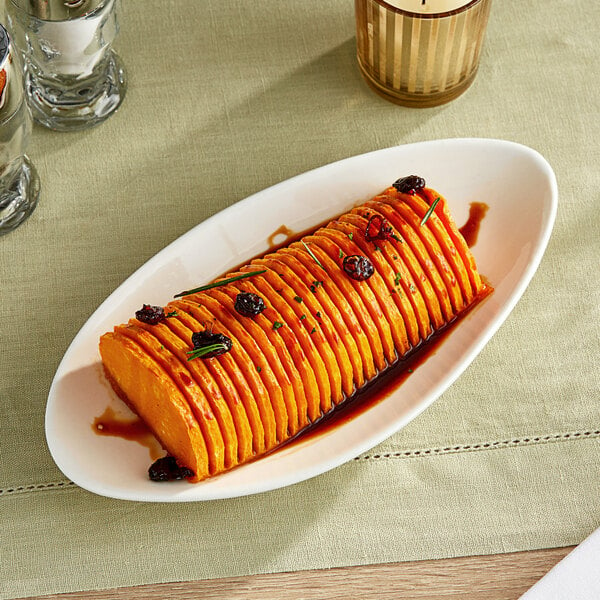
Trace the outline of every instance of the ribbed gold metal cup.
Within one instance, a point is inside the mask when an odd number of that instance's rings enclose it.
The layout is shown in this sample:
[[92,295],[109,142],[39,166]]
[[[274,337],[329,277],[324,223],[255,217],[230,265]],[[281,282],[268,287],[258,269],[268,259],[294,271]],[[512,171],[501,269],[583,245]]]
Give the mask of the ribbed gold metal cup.
[[359,67],[365,80],[378,94],[395,103],[411,107],[431,107],[449,102],[464,92],[472,84],[477,72],[491,4],[491,0],[390,0],[355,0],[357,33],[357,54]]

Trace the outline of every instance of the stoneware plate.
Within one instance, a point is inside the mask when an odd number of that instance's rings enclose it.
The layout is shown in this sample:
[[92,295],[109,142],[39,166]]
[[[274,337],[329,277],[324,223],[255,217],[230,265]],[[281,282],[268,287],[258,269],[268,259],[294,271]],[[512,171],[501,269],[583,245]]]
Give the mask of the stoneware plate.
[[[58,368],[49,393],[46,415],[46,436],[52,456],[64,474],[81,487],[103,496],[140,501],[178,502],[220,499],[263,492],[305,480],[342,464],[386,439],[422,412],[460,376],[508,316],[529,283],[543,255],[553,227],[557,205],[557,189],[554,173],[544,158],[534,150],[511,142],[487,139],[443,139],[383,149],[330,164],[282,182],[233,205],[190,230],[143,265],[103,302],[75,337]],[[436,351],[394,392],[356,417],[318,435],[312,435],[259,460],[196,485],[183,481],[156,484],[148,479],[147,470],[152,461],[147,447],[118,437],[98,436],[91,424],[109,406],[122,415],[129,414],[103,378],[98,351],[99,335],[128,320],[143,303],[166,305],[176,292],[203,284],[269,248],[269,239],[282,225],[299,233],[343,212],[378,193],[402,176],[417,174],[446,197],[458,226],[467,220],[470,202],[484,202],[490,206],[473,250],[480,271],[490,282],[496,291],[460,322]]]

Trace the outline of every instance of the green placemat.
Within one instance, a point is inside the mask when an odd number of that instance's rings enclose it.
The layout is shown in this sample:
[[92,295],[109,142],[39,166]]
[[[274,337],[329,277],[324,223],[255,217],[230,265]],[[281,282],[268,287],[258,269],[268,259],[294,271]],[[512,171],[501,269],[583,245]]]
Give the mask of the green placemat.
[[[151,0],[123,3],[119,50],[129,71],[129,91],[122,109],[102,126],[84,133],[60,134],[35,128],[30,153],[44,185],[40,204],[26,224],[0,240],[0,341],[2,365],[0,388],[0,598],[145,583],[530,549],[578,543],[600,523],[597,500],[600,465],[600,374],[597,366],[600,337],[598,292],[600,155],[598,82],[600,5],[588,2],[506,0],[494,3],[480,70],[472,89],[449,105],[425,110],[406,109],[385,102],[366,88],[356,67],[353,3],[340,0],[237,3]],[[472,136],[509,139],[533,147],[546,156],[559,177],[560,203],[554,233],[537,275],[514,312],[464,375],[426,412],[378,448],[329,473],[286,489],[246,498],[186,505],[129,503],[97,497],[76,487],[57,470],[46,448],[43,425],[46,398],[55,369],[74,335],[101,301],[132,272],[172,240],[217,211],[265,187],[322,164],[378,148],[435,138]]]

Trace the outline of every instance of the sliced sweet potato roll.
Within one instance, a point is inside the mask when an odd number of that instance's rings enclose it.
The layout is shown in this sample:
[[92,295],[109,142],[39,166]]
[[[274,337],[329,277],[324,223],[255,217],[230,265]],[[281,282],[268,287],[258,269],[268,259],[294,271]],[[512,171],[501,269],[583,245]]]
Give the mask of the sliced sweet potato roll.
[[314,314],[307,310],[296,301],[297,294],[281,275],[283,267],[269,256],[252,262],[252,265],[245,269],[255,268],[257,266],[266,267],[266,272],[256,278],[257,285],[264,279],[270,287],[265,287],[266,292],[272,292],[272,301],[280,312],[285,323],[293,329],[305,351],[317,375],[317,379],[321,393],[321,408],[323,412],[327,412],[331,409],[332,403],[337,404],[343,399],[342,378],[339,365],[324,330],[325,324],[323,314],[317,309]]
[[[304,278],[306,272],[311,276],[305,280],[310,281],[309,291],[318,296],[321,303],[330,303],[333,311],[337,311],[341,319],[338,331],[342,331],[343,338],[347,340],[349,351],[349,356],[353,362],[355,373],[355,384],[357,388],[361,388],[365,380],[369,381],[376,375],[376,371],[368,339],[358,319],[347,302],[342,292],[333,279],[329,279],[327,286],[318,285],[324,276],[325,271],[310,256],[294,247],[285,247],[278,250],[278,256],[290,255],[293,259],[292,263],[296,272],[300,272]],[[354,344],[358,350],[358,354],[353,353]]]
[[459,252],[468,271],[469,277],[475,292],[475,296],[480,295],[485,287],[476,266],[475,260],[465,240],[458,230],[450,212],[446,199],[436,191],[425,187],[418,192],[425,200],[431,206],[437,197],[441,198],[435,212],[445,226],[449,234],[454,245]]
[[[343,399],[340,393],[340,381],[342,393],[349,395],[354,392],[353,369],[345,344],[341,340],[325,306],[329,300],[327,294],[321,294],[318,299],[315,294],[311,293],[308,285],[312,284],[312,280],[309,276],[305,283],[297,273],[292,270],[288,264],[289,259],[280,252],[266,256],[264,259],[253,261],[252,264],[269,266],[284,280],[286,286],[284,297],[294,311],[299,323],[310,333],[313,327],[318,328],[310,337],[322,352],[321,356],[326,356],[330,362],[330,356],[335,357],[338,370],[329,370],[330,376],[333,371],[334,375],[331,379],[332,389],[332,395],[336,404]],[[316,325],[311,325],[311,316],[315,319]],[[336,378],[339,369],[340,380]],[[326,341],[328,348],[322,346]]]
[[[470,282],[463,263],[455,249],[452,253],[447,245],[450,240],[443,238],[439,229],[437,239],[431,225],[432,217],[435,218],[434,211],[430,213],[425,224],[421,224],[430,207],[426,205],[422,207],[413,199],[413,195],[407,194],[399,194],[392,196],[386,194],[378,197],[389,203],[397,209],[411,225],[413,229],[424,245],[443,278],[447,288],[450,292],[451,298],[455,300],[454,308],[458,312],[472,301],[473,295]],[[438,241],[442,236],[442,244],[447,247],[444,251]]]
[[199,288],[182,292],[165,308],[144,306],[127,325],[119,325],[101,338],[100,347],[105,369],[116,390],[148,424],[178,464],[193,470],[194,475],[184,475],[196,481],[243,464],[290,440],[355,395],[382,372],[407,355],[484,295],[484,287],[469,249],[451,218],[443,197],[434,205],[436,195],[416,176],[401,179],[377,196],[287,246],[267,253]]
[[454,312],[450,302],[448,292],[435,266],[420,243],[416,245],[410,241],[416,237],[408,223],[387,203],[370,201],[365,204],[365,208],[372,209],[387,217],[400,234],[400,241],[395,246],[396,250],[407,262],[413,276],[414,284],[424,296],[435,329],[440,328],[454,316]]
[[[387,363],[381,338],[377,327],[362,299],[351,284],[350,279],[343,271],[339,263],[339,252],[331,241],[321,236],[311,235],[303,238],[304,243],[310,244],[311,251],[315,258],[319,261],[319,265],[324,272],[324,279],[315,280],[315,292],[318,293],[321,286],[325,287],[332,280],[336,283],[345,298],[350,309],[356,317],[367,337],[375,366],[377,371],[385,369]],[[308,254],[305,248],[299,243],[293,243],[292,247]],[[327,247],[331,252],[326,252]],[[332,255],[337,258],[331,258]]]
[[209,469],[209,458],[203,434],[190,406],[178,387],[160,365],[140,346],[128,337],[116,332],[108,332],[101,337],[99,346],[105,372],[117,395],[147,424],[166,451],[177,459],[179,466],[188,468],[194,473],[191,481],[199,481],[217,472]]
[[[145,330],[146,335],[155,337],[160,345],[161,355],[167,355],[173,377],[176,381],[180,381],[185,393],[194,392],[194,396],[190,403],[193,407],[198,405],[198,399],[202,400],[202,407],[209,403],[222,429],[224,446],[228,447],[230,437],[235,437],[234,449],[237,445],[237,457],[229,456],[225,451],[225,466],[232,459],[234,465],[238,462],[245,462],[253,455],[252,440],[252,432],[245,408],[234,385],[219,360],[207,361],[190,361],[188,352],[194,348],[190,336],[187,340],[179,338],[165,323],[151,325],[131,319],[129,331],[137,333],[140,328]],[[200,407],[200,417],[206,413]]]
[[[265,309],[259,314],[249,317],[256,325],[260,327],[273,346],[290,381],[293,391],[293,395],[284,395],[288,419],[288,435],[295,435],[299,429],[308,424],[306,401],[306,393],[299,367],[302,363],[299,353],[294,354],[300,362],[296,362],[286,342],[293,344],[293,339],[287,327],[281,336],[273,327],[273,323],[278,321],[281,317],[271,306],[269,300],[248,289],[248,293],[255,293],[265,304]],[[218,293],[226,294],[235,307],[238,296],[242,292],[232,284],[215,290],[215,297],[219,297]]]
[[[256,454],[272,449],[277,443],[276,420],[268,389],[260,375],[258,370],[245,348],[227,327],[219,322],[219,329],[233,341],[231,351],[223,354],[219,358],[222,363],[228,367],[230,373],[237,373],[241,378],[237,390],[247,389],[247,394],[241,396],[246,398],[248,403],[248,414],[254,414],[255,410],[251,405],[255,403],[258,416],[257,432],[254,437]],[[187,337],[198,331],[205,330],[207,324],[211,323],[216,319],[205,308],[195,303],[189,304],[182,300],[170,304],[177,312],[177,317],[166,319],[168,326],[174,329],[181,336]],[[259,433],[262,425],[263,435]]]
[[193,304],[200,304],[212,314],[215,321],[226,327],[245,349],[255,368],[259,373],[267,389],[269,399],[275,416],[276,432],[276,442],[280,443],[288,439],[288,418],[284,394],[292,395],[293,391],[289,379],[277,357],[276,353],[272,345],[259,328],[251,323],[241,324],[235,316],[234,312],[229,311],[222,303],[207,294],[196,294],[185,297],[184,301],[193,309]]
[[336,355],[342,376],[344,392],[349,395],[354,391],[355,387],[361,387],[364,382],[363,370],[361,357],[356,343],[344,321],[339,310],[332,301],[328,293],[319,294],[318,299],[308,286],[313,285],[314,277],[303,264],[288,252],[281,250],[274,256],[276,261],[281,265],[287,277],[286,281],[291,284],[297,295],[294,300],[305,305],[316,317],[318,312],[326,315],[324,330]]
[[382,224],[388,223],[382,216],[369,213],[369,218],[363,217],[359,211],[348,213],[340,217],[340,222],[351,224],[354,228],[354,237],[358,244],[376,244],[379,251],[387,263],[387,267],[382,267],[393,297],[405,321],[408,336],[413,346],[418,344],[421,339],[426,339],[432,331],[430,320],[426,305],[420,292],[412,293],[410,288],[412,277],[408,268],[391,243],[395,238],[399,238],[398,234],[392,230],[388,239],[368,242],[365,238],[365,233],[373,219],[380,219]]

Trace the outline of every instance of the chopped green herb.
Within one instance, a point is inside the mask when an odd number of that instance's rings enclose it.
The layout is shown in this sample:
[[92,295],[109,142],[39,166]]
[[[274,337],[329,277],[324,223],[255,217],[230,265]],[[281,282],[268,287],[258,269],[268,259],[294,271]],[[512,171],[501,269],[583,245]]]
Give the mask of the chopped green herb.
[[294,298],[295,301],[299,303],[302,303],[303,301],[302,297],[301,297],[297,295]]
[[223,286],[234,281],[250,277],[261,274],[266,272],[266,268],[265,270],[255,271],[246,273],[209,284],[175,294],[174,298],[192,294],[210,289],[217,287]]
[[169,318],[170,317],[176,317],[178,314],[176,310],[173,310],[166,314],[165,317]]
[[310,333],[313,334],[316,332],[316,328],[314,326]]
[[353,233],[349,233],[348,236],[348,237],[352,242],[353,238]]
[[256,370],[259,374],[262,370],[262,368],[260,366],[256,366]]
[[402,243],[402,239],[397,235],[396,234],[392,234],[391,237],[395,240],[401,243]]
[[398,286],[402,277],[401,273],[399,272],[398,271],[395,275],[395,279],[394,282],[396,286]]
[[315,293],[317,288],[319,285],[323,285],[323,281],[318,281],[314,280],[310,286],[310,290],[314,293]]
[[322,316],[320,311],[318,311],[315,313],[317,318],[321,318],[321,316]]
[[393,255],[393,259],[396,260],[398,260],[398,256],[397,255]]
[[408,369],[408,373],[413,373],[413,369]]
[[416,289],[414,285],[412,284],[409,285],[409,290],[413,293],[417,292],[416,291]]
[[280,321],[275,321],[273,324],[273,330],[279,329],[279,328],[283,327],[283,323],[279,322]]
[[429,208],[421,221],[420,225],[422,226],[426,223],[433,213],[440,199],[439,195],[434,201]]
[[199,348],[186,352],[189,356],[187,360],[189,361],[194,359],[201,358],[213,352],[218,351],[227,351],[228,347],[223,343],[216,343],[204,346]]
[[303,314],[300,316],[300,320],[303,320],[307,318],[306,315],[307,314]]
[[344,254],[342,250],[340,248],[339,253],[339,257],[340,259],[343,258]]
[[324,268],[320,261],[318,259],[310,249],[305,242],[301,240],[302,244],[303,244],[307,251],[310,255],[321,268]]
[[164,350],[164,345],[161,344],[160,349],[160,350]]

